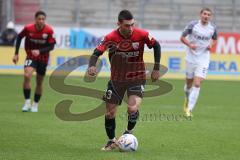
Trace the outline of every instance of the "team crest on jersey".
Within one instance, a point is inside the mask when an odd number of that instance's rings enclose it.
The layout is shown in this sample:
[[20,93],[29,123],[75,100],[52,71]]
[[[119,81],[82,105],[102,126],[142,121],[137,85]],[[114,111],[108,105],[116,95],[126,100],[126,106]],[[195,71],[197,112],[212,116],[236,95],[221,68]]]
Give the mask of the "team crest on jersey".
[[133,42],[132,45],[133,49],[135,49],[135,50],[139,48],[139,42]]
[[148,36],[149,40],[152,40],[153,37],[149,34]]
[[43,39],[47,39],[48,35],[44,33],[43,36],[42,34]]

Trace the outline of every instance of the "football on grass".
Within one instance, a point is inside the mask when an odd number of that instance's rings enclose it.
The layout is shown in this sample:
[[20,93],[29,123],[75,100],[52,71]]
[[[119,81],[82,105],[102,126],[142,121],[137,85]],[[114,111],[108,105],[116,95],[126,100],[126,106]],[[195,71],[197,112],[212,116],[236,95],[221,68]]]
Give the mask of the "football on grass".
[[138,147],[138,143],[137,139],[134,135],[130,134],[125,134],[121,136],[118,140],[118,142],[119,150],[123,152],[132,151],[136,151]]

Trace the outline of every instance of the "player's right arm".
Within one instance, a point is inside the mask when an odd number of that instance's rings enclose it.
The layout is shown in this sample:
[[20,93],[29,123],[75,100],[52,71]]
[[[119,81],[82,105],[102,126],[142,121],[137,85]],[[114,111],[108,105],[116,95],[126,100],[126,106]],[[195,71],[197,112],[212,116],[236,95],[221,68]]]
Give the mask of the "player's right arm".
[[26,36],[26,31],[27,33],[26,29],[27,30],[25,26],[24,28],[18,35],[16,41],[15,49],[15,53],[12,59],[14,64],[18,64],[17,63],[19,59],[19,55],[18,57],[19,51],[19,49],[21,44],[22,38]]
[[192,44],[185,38],[187,37],[181,36],[180,41],[181,39],[181,42],[191,49],[194,50],[198,47],[194,44]]
[[87,72],[89,75],[94,76],[97,74],[97,70],[96,65],[98,59],[104,52],[104,51],[108,49],[109,40],[108,40],[107,36],[105,36],[101,43],[96,47],[93,53],[90,58],[89,63],[88,69]]
[[90,58],[89,62],[89,66],[87,71],[89,75],[94,76],[96,75],[97,71],[96,64],[99,57],[100,56],[104,53],[100,51],[96,48]]
[[189,22],[191,23],[187,25],[184,30],[181,36],[180,41],[188,47],[193,50],[194,50],[198,47],[194,44],[191,44],[187,39],[186,37],[190,34],[192,34],[192,32],[195,21],[191,22]]

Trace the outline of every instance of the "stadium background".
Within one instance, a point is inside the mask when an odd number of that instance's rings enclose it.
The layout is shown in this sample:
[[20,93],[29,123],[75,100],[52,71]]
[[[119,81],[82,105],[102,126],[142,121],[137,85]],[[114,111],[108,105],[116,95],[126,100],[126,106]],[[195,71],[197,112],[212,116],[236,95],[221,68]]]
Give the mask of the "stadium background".
[[[25,53],[22,47],[20,51],[20,60],[17,66],[12,64],[12,58],[14,51],[13,47],[0,47],[0,82],[1,86],[0,107],[0,159],[89,159],[90,155],[95,154],[91,159],[184,159],[234,159],[238,160],[240,156],[237,148],[240,148],[239,129],[239,116],[240,45],[240,0],[234,0],[111,0],[0,0],[0,24],[1,32],[5,29],[7,22],[11,20],[16,24],[16,31],[20,31],[25,24],[33,22],[33,15],[39,8],[47,12],[47,23],[53,26],[57,42],[55,50],[51,54],[48,70],[48,76],[59,65],[76,56],[90,54],[92,50],[100,41],[105,33],[116,27],[116,19],[118,12],[122,9],[128,9],[132,11],[137,20],[136,25],[146,29],[161,43],[163,54],[161,63],[170,70],[162,77],[174,86],[174,90],[167,95],[145,99],[141,109],[141,114],[148,115],[155,113],[163,113],[167,115],[182,115],[184,75],[185,70],[184,63],[184,46],[180,43],[179,38],[184,27],[190,21],[198,18],[200,9],[206,6],[212,9],[214,13],[213,21],[217,24],[219,35],[217,44],[212,51],[208,77],[202,88],[201,95],[195,113],[193,121],[189,122],[165,119],[155,120],[150,119],[146,121],[142,120],[136,128],[136,135],[140,142],[139,151],[135,154],[102,153],[98,150],[105,142],[105,134],[102,128],[103,119],[92,120],[85,123],[73,122],[64,122],[57,119],[54,113],[55,106],[60,100],[68,98],[75,100],[71,111],[78,113],[92,109],[91,106],[97,106],[99,101],[86,97],[66,95],[57,93],[50,88],[46,76],[43,99],[40,104],[39,114],[21,114],[21,108],[23,101],[21,85]],[[73,71],[74,77],[67,79],[68,83],[76,85],[84,85],[100,90],[105,90],[106,80],[101,79],[94,84],[85,84],[78,75],[83,75],[86,67]],[[122,106],[119,110],[120,116],[117,120],[118,124],[118,136],[125,126],[125,122],[122,118],[126,108]],[[109,64],[106,52],[102,58],[104,65],[101,77],[109,76]],[[145,61],[151,62],[153,56],[151,50],[146,50]]]
[[[207,6],[213,9],[214,13],[213,21],[217,24],[219,35],[217,46],[212,51],[212,60],[210,64],[208,78],[211,79],[218,79],[239,80],[240,68],[240,35],[237,31],[240,26],[240,22],[239,18],[240,12],[240,2],[236,0],[224,1],[211,0],[207,1],[203,0],[169,0],[123,0],[119,1],[111,0],[106,0],[100,1],[94,0],[90,2],[95,5],[90,5],[88,1],[84,0],[75,0],[67,1],[61,0],[57,1],[51,0],[10,0],[8,1],[0,1],[2,11],[1,26],[4,27],[8,21],[13,20],[16,24],[17,31],[21,30],[24,24],[32,22],[33,18],[32,13],[39,9],[45,10],[48,13],[47,22],[54,27],[55,32],[55,36],[57,40],[56,50],[52,53],[52,57],[49,66],[49,73],[60,64],[75,55],[84,54],[91,54],[90,49],[94,48],[101,40],[103,36],[113,28],[116,28],[116,19],[118,11],[124,8],[130,9],[136,17],[136,25],[143,28],[149,29],[150,34],[156,38],[162,46],[163,57],[162,64],[168,67],[169,71],[165,78],[183,78],[184,74],[184,53],[185,47],[179,40],[181,32],[187,23],[192,20],[198,18],[199,11],[203,6]],[[7,51],[7,48],[1,48],[0,57],[0,73],[21,73],[22,66],[14,66],[11,61],[11,54],[4,54],[7,52],[13,53],[13,50]],[[109,64],[105,55],[104,59],[106,70],[104,75],[108,75],[109,68]],[[153,57],[150,52],[144,55],[148,62]],[[24,56],[22,52],[19,64],[23,64]],[[72,49],[79,49],[82,51],[76,50],[72,51]],[[84,72],[82,69],[77,72]]]
[[[187,23],[192,20],[198,18],[200,9],[204,6],[212,7],[214,14],[213,21],[217,24],[219,35],[217,46],[212,51],[212,59],[210,64],[208,78],[211,79],[220,79],[239,80],[240,70],[240,34],[237,32],[240,27],[240,21],[239,17],[240,13],[240,1],[235,0],[225,1],[212,0],[208,1],[202,0],[148,0],[123,0],[119,1],[111,0],[101,0],[103,1],[94,0],[90,1],[95,5],[88,5],[89,2],[84,0],[57,1],[51,0],[11,0],[7,1],[0,1],[2,11],[1,26],[3,29],[8,21],[13,20],[16,24],[16,30],[19,31],[23,28],[23,25],[32,22],[33,18],[32,13],[37,10],[42,9],[48,13],[47,22],[54,27],[55,32],[55,36],[57,40],[56,50],[52,53],[52,57],[49,63],[49,74],[57,66],[73,56],[82,54],[91,54],[91,50],[99,43],[104,35],[109,32],[112,28],[116,28],[116,18],[119,10],[125,8],[131,10],[137,19],[136,25],[140,27],[148,29],[151,35],[157,38],[162,46],[163,57],[162,64],[166,66],[170,70],[165,78],[183,78],[185,73],[184,66],[184,56],[185,46],[179,40],[181,32]],[[6,48],[1,48],[0,56],[0,73],[21,73],[21,67],[13,65],[11,61],[11,54],[5,54],[5,52],[9,52],[13,53],[13,50],[5,51]],[[106,69],[104,75],[108,75],[109,68],[109,64],[105,55],[104,60]],[[146,61],[151,61],[153,56],[147,49],[145,56]],[[23,64],[24,56],[22,52],[19,64]],[[78,70],[78,72],[83,72],[83,70]],[[79,49],[74,51],[71,49]]]

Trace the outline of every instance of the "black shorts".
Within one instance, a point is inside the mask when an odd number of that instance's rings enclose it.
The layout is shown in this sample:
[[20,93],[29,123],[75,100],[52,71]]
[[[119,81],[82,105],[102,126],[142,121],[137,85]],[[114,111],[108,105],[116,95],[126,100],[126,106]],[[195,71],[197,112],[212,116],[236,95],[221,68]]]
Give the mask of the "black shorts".
[[143,94],[144,90],[145,81],[137,82],[115,82],[110,80],[108,83],[107,88],[103,97],[103,100],[107,102],[112,104],[116,104],[121,105],[122,101],[124,97],[125,92],[127,91],[127,95],[128,97],[131,95],[135,95],[141,98],[143,98]]
[[42,76],[44,76],[46,73],[47,65],[48,64],[37,61],[35,61],[30,59],[26,59],[24,64],[24,68],[27,67],[31,67],[35,69],[37,73],[38,74]]

